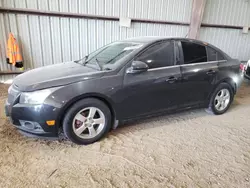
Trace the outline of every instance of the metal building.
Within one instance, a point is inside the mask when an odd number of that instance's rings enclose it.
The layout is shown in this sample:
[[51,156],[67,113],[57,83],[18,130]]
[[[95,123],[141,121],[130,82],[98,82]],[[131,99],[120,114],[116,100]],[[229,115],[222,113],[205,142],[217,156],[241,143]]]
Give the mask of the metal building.
[[[13,33],[20,44],[24,62],[25,69],[30,69],[56,63],[77,59],[106,44],[116,40],[137,36],[177,36],[184,37],[188,35],[192,11],[193,0],[0,0],[0,71],[14,70],[16,69],[5,63],[5,52],[7,37],[9,32]],[[209,42],[220,48],[233,57],[245,61],[250,59],[250,33],[243,33],[244,26],[248,31],[250,24],[250,0],[206,0],[203,17],[199,34],[199,39]],[[121,27],[119,24],[119,18],[131,18],[131,27]],[[1,80],[5,80],[12,77],[12,76],[2,76]]]

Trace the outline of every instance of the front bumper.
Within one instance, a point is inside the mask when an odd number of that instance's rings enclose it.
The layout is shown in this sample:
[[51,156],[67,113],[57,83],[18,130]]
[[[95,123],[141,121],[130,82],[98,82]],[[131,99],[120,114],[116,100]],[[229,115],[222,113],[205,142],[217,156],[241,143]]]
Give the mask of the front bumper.
[[[6,115],[10,120],[15,127],[20,130],[20,132],[27,136],[38,137],[58,137],[58,124],[57,120],[59,112],[60,109],[57,108],[51,105],[45,104],[38,105],[22,104],[17,103],[17,104],[12,105],[7,102],[6,101],[5,110]],[[55,125],[51,126],[47,125],[46,121],[52,121],[50,120],[55,120]]]

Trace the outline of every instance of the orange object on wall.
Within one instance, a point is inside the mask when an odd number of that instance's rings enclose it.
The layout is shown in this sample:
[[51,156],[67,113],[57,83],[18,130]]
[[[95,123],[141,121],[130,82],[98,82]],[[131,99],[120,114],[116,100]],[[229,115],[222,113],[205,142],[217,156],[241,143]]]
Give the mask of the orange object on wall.
[[8,64],[11,64],[16,67],[21,68],[23,67],[22,57],[20,51],[18,44],[12,33],[10,33],[9,36],[7,43],[6,55],[6,59]]

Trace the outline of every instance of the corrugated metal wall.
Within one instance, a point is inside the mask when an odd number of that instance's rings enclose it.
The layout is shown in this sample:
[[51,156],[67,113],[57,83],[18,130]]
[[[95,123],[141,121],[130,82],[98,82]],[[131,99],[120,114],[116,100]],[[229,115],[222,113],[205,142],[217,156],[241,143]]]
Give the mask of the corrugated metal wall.
[[243,35],[242,30],[234,29],[230,29],[210,28],[201,28],[200,32],[200,36],[199,38],[204,41],[206,41],[220,48],[221,49],[233,58],[236,58],[242,61],[246,61],[250,59],[250,34],[244,34]]
[[[131,28],[120,27],[118,21],[110,21],[56,17],[0,13],[0,70],[10,70],[15,69],[5,63],[5,45],[9,31],[13,32],[20,44],[24,60],[25,68],[33,68],[70,60],[77,59],[107,43],[116,40],[137,36],[150,36],[154,35],[167,36],[179,36],[184,37],[188,32],[188,26],[167,25],[161,24],[133,23]],[[145,19],[184,22],[190,22],[192,4],[192,0],[156,0],[126,0],[0,0],[0,6],[12,8],[24,8],[51,11],[80,13],[109,16],[138,18]],[[218,24],[241,26],[250,26],[250,0],[207,0],[206,7],[204,13],[203,23]],[[231,56],[242,60],[246,60],[250,59],[250,34],[242,34],[242,31],[238,29],[229,29],[207,28],[201,28],[200,39],[211,43],[219,47]],[[5,76],[6,79],[13,76]]]
[[192,0],[157,0],[157,2],[154,0],[3,0],[3,7],[16,8],[23,8],[36,9],[50,11],[68,12],[79,13],[83,13],[97,15],[115,16],[119,17],[122,16],[134,18],[140,18],[156,20],[181,21],[189,22],[191,13]]
[[[133,23],[131,28],[120,27],[118,21],[109,21],[71,18],[65,18],[42,16],[14,14],[0,14],[0,37],[1,59],[0,66],[1,70],[6,70],[11,67],[5,63],[5,42],[10,31],[15,35],[20,44],[23,55],[25,68],[34,68],[46,65],[77,59],[106,44],[116,40],[137,36],[180,36],[184,37],[188,32],[188,26],[167,25],[161,24]],[[134,18],[140,18],[173,21],[182,21],[189,22],[192,2],[191,0],[160,0],[158,4],[153,0],[4,0],[1,6],[13,8],[24,8],[65,12],[83,13],[112,16],[124,16]]]
[[[225,25],[242,26],[246,26],[250,27],[250,0],[207,0],[206,8],[204,12],[203,23],[218,24]],[[200,35],[200,39],[208,42],[215,45],[223,50],[227,53],[232,57],[237,58],[243,61],[246,61],[250,59],[250,33],[246,34],[242,34],[242,30],[238,29],[209,28],[201,28]]]
[[207,0],[203,18],[203,23],[221,24],[224,25],[245,26],[250,26],[250,1],[248,0]]

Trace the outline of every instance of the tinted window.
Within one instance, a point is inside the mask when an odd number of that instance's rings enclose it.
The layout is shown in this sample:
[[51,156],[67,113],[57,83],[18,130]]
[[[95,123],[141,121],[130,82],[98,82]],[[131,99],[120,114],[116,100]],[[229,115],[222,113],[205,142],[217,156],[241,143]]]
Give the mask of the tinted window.
[[207,47],[207,51],[208,61],[225,60],[224,56],[219,52],[209,47]]
[[217,59],[217,51],[216,51],[213,49],[209,47],[207,47],[207,51],[208,61],[216,61]]
[[201,62],[207,62],[207,57],[206,50],[205,46],[200,45],[195,43],[187,42],[181,42],[182,44],[183,53],[184,57],[184,64],[198,63]]
[[220,53],[218,51],[217,53],[217,60],[225,60],[224,56]]
[[136,60],[144,62],[148,64],[149,68],[156,68],[169,66],[174,65],[174,44],[172,41],[168,41],[166,42],[160,43],[153,46],[149,48],[139,56]]

